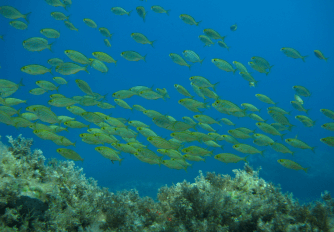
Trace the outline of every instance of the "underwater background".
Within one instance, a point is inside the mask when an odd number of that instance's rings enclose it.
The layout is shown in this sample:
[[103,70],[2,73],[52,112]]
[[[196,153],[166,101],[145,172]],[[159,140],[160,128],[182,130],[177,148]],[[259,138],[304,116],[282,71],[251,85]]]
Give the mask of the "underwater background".
[[[10,1],[2,0],[0,5],[10,5],[24,13],[31,12],[28,29],[21,31],[9,26],[9,19],[0,16],[0,33],[5,35],[4,40],[0,40],[0,78],[19,83],[22,77],[24,85],[12,97],[27,100],[27,105],[42,104],[47,105],[49,92],[39,96],[29,95],[29,90],[37,87],[35,82],[39,80],[52,80],[52,74],[33,76],[20,71],[21,67],[31,64],[39,64],[49,67],[47,60],[57,57],[70,62],[64,51],[69,49],[78,51],[91,58],[91,52],[100,51],[105,52],[118,61],[117,65],[107,64],[109,71],[104,74],[90,68],[90,73],[80,72],[74,75],[63,76],[69,83],[58,88],[60,93],[68,97],[83,94],[75,83],[75,79],[85,80],[94,91],[107,96],[108,102],[115,105],[111,93],[139,85],[167,89],[170,99],[147,100],[136,95],[125,101],[130,105],[139,104],[146,108],[170,115],[179,120],[184,116],[196,115],[176,102],[184,97],[174,88],[174,84],[179,84],[187,88],[195,97],[188,79],[192,76],[205,76],[212,83],[221,82],[217,85],[216,92],[221,98],[229,100],[239,105],[246,102],[263,109],[259,115],[270,122],[274,122],[265,111],[269,105],[258,100],[254,94],[265,94],[275,101],[279,102],[278,106],[293,113],[289,117],[291,123],[296,126],[284,138],[292,138],[297,136],[312,147],[317,146],[315,152],[288,147],[297,153],[294,155],[277,153],[269,147],[265,147],[265,158],[257,154],[249,157],[249,163],[255,169],[261,166],[260,176],[267,181],[282,185],[282,191],[292,192],[301,202],[318,199],[324,189],[334,193],[334,149],[319,141],[323,137],[333,136],[333,132],[322,129],[321,125],[331,121],[321,113],[320,109],[334,109],[333,73],[334,35],[334,3],[330,1],[281,1],[277,2],[259,1],[168,1],[91,1],[87,0],[75,1],[67,11],[59,7],[55,8],[42,1]],[[94,150],[94,146],[81,142],[80,133],[84,133],[86,129],[72,129],[60,133],[72,141],[78,141],[74,149],[85,161],[75,163],[83,167],[85,175],[97,179],[100,186],[107,187],[112,191],[136,188],[141,196],[149,196],[155,199],[158,188],[185,180],[192,181],[198,175],[199,170],[231,175],[233,169],[243,168],[243,161],[236,164],[225,164],[211,157],[206,158],[206,162],[190,162],[194,164],[187,171],[168,169],[167,167],[143,163],[130,154],[121,154],[124,159],[120,167],[117,161],[113,164]],[[258,86],[252,89],[238,74],[227,73],[215,67],[211,59],[218,58],[230,61],[238,61],[246,65],[254,55],[263,57],[274,66],[268,76],[252,70],[254,78],[259,81]],[[65,159],[55,151],[59,146],[51,142],[37,138],[28,127],[18,129],[0,123],[0,136],[11,135],[15,137],[21,133],[24,137],[34,139],[33,148],[41,149],[47,158]],[[160,137],[169,138],[171,132],[158,127],[146,116],[141,112],[117,107],[107,111],[91,105],[86,109],[93,112],[97,111],[117,117],[141,121],[149,125]],[[302,85],[312,91],[312,96],[304,99],[304,107],[310,110],[308,116],[316,121],[316,126],[308,128],[293,117],[300,114],[290,104],[294,97],[293,85]],[[39,31],[44,28],[52,28],[60,31],[61,35],[59,39],[48,39],[50,43],[55,41],[52,51],[31,52],[23,49],[22,42],[31,37],[42,36]],[[203,43],[198,38],[205,28],[211,28],[226,36],[225,42],[231,47],[229,51],[218,46],[203,47]],[[202,64],[197,63],[192,66],[190,72],[187,67],[176,65],[169,57],[170,52],[180,54],[185,50],[194,50],[204,60]],[[220,113],[211,107],[203,112],[213,118],[229,118],[239,127],[246,127],[260,131],[255,125],[255,121],[249,118],[238,118]],[[92,18],[99,27],[107,27],[113,35],[110,48],[105,46],[102,36],[97,29],[90,28],[83,22],[83,18]],[[80,31],[72,31],[65,27],[62,21],[57,21],[49,15],[54,11],[60,11],[70,16],[70,20]],[[310,167],[308,173],[287,169],[276,161],[281,158],[296,161],[304,167]],[[283,47],[291,47],[308,56],[305,63],[300,59],[294,59],[287,57],[279,50]],[[139,32],[156,41],[153,47],[136,43],[130,36],[132,32]],[[146,56],[146,61],[130,62],[120,56],[121,52],[132,50]],[[202,21],[198,26],[185,24],[179,17],[180,14],[188,14]],[[133,10],[130,17],[114,15],[110,10],[113,6],[120,6],[127,10]],[[240,155],[226,141],[218,141],[225,149],[216,148],[214,154],[228,152]],[[169,14],[157,14],[149,9],[153,5],[159,5],[171,10]],[[135,13],[135,7],[142,5],[148,11],[145,22]],[[313,50],[320,50],[330,59],[326,62],[314,56]],[[56,114],[74,116],[64,108],[51,107]],[[226,134],[232,127],[213,125],[219,134]],[[139,134],[138,140],[148,145],[151,150],[156,149]],[[236,31],[231,31],[230,26],[237,23],[238,27]],[[244,142],[252,145],[251,139]],[[26,105],[20,105],[15,108],[26,107]],[[210,104],[214,101],[209,99]]]

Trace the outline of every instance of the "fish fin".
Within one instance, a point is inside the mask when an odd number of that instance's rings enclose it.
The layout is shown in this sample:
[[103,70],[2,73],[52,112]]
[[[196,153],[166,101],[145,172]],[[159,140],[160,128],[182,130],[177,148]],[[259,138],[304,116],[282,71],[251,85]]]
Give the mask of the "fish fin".
[[155,39],[154,41],[150,41],[150,45],[154,48],[153,43],[157,41]]
[[308,109],[304,112],[308,115],[308,111],[312,109]]
[[214,84],[212,88],[213,88],[214,91],[216,91],[216,86],[221,82],[218,82]]
[[89,65],[87,65],[84,67],[84,71],[88,73],[89,74],[90,74],[88,70]]
[[284,140],[284,136],[287,134],[282,134],[280,135],[282,142]]
[[47,48],[53,53],[52,47],[55,42],[56,44],[56,41],[54,42],[50,44],[49,43]]
[[318,147],[316,146],[312,147],[311,148],[312,152],[315,153],[315,149]]
[[304,62],[305,62],[305,58],[309,57],[308,56],[307,54],[306,56],[302,56],[301,58],[303,61]]
[[33,12],[30,12],[26,14],[25,13],[23,17],[27,22],[29,25],[29,20],[30,14]]

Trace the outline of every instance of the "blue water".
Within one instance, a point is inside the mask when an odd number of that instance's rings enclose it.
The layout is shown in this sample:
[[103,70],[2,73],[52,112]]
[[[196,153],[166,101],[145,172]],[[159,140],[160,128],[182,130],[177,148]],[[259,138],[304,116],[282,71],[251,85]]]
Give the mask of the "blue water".
[[[334,45],[334,1],[280,1],[276,3],[265,1],[209,1],[211,2],[186,0],[180,1],[157,2],[125,1],[107,1],[73,0],[73,4],[67,13],[62,7],[55,8],[42,1],[2,1],[0,5],[11,5],[23,13],[32,12],[28,29],[24,31],[17,30],[9,25],[10,20],[0,16],[0,34],[5,34],[5,41],[0,40],[0,78],[11,80],[18,83],[22,77],[25,86],[19,89],[12,97],[28,100],[28,105],[38,104],[47,104],[49,93],[39,96],[29,95],[29,90],[37,87],[34,81],[43,80],[52,81],[52,74],[33,76],[20,72],[21,67],[31,64],[40,64],[49,67],[46,60],[57,57],[69,62],[70,60],[63,52],[68,49],[80,51],[88,57],[92,57],[91,53],[97,51],[106,52],[118,61],[117,66],[108,63],[109,71],[106,75],[90,68],[90,74],[83,72],[65,77],[69,83],[59,88],[59,93],[69,97],[83,94],[75,84],[74,79],[82,79],[89,83],[93,90],[103,95],[109,93],[107,101],[113,104],[112,93],[138,85],[152,86],[167,89],[171,98],[167,100],[147,100],[137,96],[125,100],[131,105],[136,104],[170,115],[179,120],[184,116],[191,116],[195,115],[176,102],[184,97],[174,89],[173,84],[181,84],[194,94],[190,86],[189,77],[197,75],[206,77],[213,83],[220,82],[217,88],[217,94],[223,99],[229,100],[239,105],[243,103],[251,103],[264,110],[259,115],[273,123],[265,109],[270,105],[260,102],[254,95],[258,93],[268,95],[283,108],[293,112],[289,118],[291,123],[297,125],[285,138],[292,138],[296,136],[311,146],[317,146],[316,153],[287,146],[297,153],[293,157],[288,154],[279,154],[267,147],[264,158],[259,155],[254,155],[248,160],[255,169],[261,167],[260,176],[266,180],[281,185],[284,192],[291,192],[302,201],[316,200],[325,189],[334,192],[334,148],[321,143],[318,139],[329,136],[333,136],[333,132],[322,129],[320,125],[332,121],[319,111],[322,107],[334,110],[333,71]],[[122,154],[124,160],[121,165],[111,163],[94,150],[95,146],[81,142],[79,134],[84,133],[85,129],[70,129],[70,133],[64,132],[60,133],[73,141],[77,141],[77,145],[74,149],[84,158],[84,163],[77,162],[78,166],[83,167],[85,175],[97,179],[100,185],[108,188],[112,191],[137,188],[142,196],[156,197],[157,189],[165,184],[170,185],[184,180],[191,181],[199,174],[199,170],[233,175],[232,170],[242,168],[244,163],[224,164],[210,157],[204,162],[194,163],[187,173],[183,170],[171,170],[165,167],[143,163],[130,154]],[[306,109],[311,109],[308,116],[317,122],[314,128],[305,128],[294,116],[304,114],[293,109],[289,102],[293,100],[294,92],[293,85],[303,85],[311,91],[312,95],[308,100],[304,98]],[[60,31],[61,35],[59,39],[49,41],[56,41],[52,52],[45,50],[41,52],[29,52],[22,47],[23,40],[37,36],[44,37],[38,32],[44,28],[53,28]],[[42,150],[47,158],[65,159],[55,151],[59,147],[50,141],[45,141],[36,137],[29,128],[16,129],[0,123],[0,136],[22,134],[28,138],[34,138],[34,148]],[[238,61],[246,65],[256,79],[260,81],[258,87],[252,89],[238,74],[234,75],[220,70],[211,62],[211,58],[221,58],[229,62]],[[139,120],[151,125],[158,135],[169,138],[171,132],[155,126],[151,120],[140,112],[123,109],[119,107],[109,110],[103,110],[97,107],[83,107],[88,111],[99,111],[113,116]],[[181,54],[186,49],[193,50],[205,59],[202,65],[194,64],[191,69],[173,63],[168,54],[173,53]],[[231,47],[229,52],[216,44],[210,47],[204,47],[198,37],[205,28],[211,28],[226,36],[225,42]],[[262,56],[274,66],[268,76],[253,71],[247,64],[252,56]],[[255,122],[249,118],[237,118],[222,114],[212,108],[204,112],[214,118],[228,118],[241,127],[256,129]],[[82,18],[91,18],[101,27],[106,27],[114,34],[111,41],[112,47],[106,47],[103,41],[104,37],[98,31],[85,25]],[[60,11],[71,15],[70,20],[80,31],[69,31],[61,21],[57,21],[49,15],[54,11]],[[281,158],[294,160],[305,167],[311,167],[308,173],[287,169],[280,165],[276,160]],[[121,57],[120,52],[133,50],[147,56],[146,61],[130,62]],[[301,60],[287,57],[279,50],[283,47],[291,47],[296,49],[303,55],[309,55],[305,63]],[[150,40],[156,40],[155,47],[136,43],[129,35],[134,32],[144,33]],[[190,14],[198,21],[203,20],[199,27],[186,24],[179,18],[179,14]],[[127,10],[133,10],[131,17],[114,15],[110,10],[113,6],[120,6]],[[156,3],[170,10],[170,16],[155,13],[149,8]],[[231,145],[221,140],[220,144],[225,145],[224,151],[216,149],[214,153],[230,152],[239,155],[244,156],[233,149]],[[145,24],[136,12],[135,8],[141,5],[148,11]],[[313,53],[316,49],[321,51],[330,59],[326,62],[315,57]],[[72,116],[66,109],[51,107],[56,114]],[[226,134],[231,127],[214,125],[220,134]],[[228,29],[234,23],[238,24],[238,30],[233,32]],[[141,134],[138,139],[145,144],[149,144]],[[253,144],[251,140],[244,140],[248,144]],[[26,107],[27,105],[19,105],[15,108]],[[156,150],[150,144],[149,149]]]

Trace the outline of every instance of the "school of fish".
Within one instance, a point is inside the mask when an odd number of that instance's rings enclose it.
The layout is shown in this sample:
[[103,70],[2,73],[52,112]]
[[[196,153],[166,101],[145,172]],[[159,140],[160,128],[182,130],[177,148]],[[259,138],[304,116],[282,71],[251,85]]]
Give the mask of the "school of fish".
[[[125,109],[140,111],[145,115],[157,126],[170,131],[171,139],[162,138],[146,123],[134,119],[116,118],[101,112],[89,111],[93,106],[106,110],[112,109],[116,106],[108,103],[105,95],[95,92],[85,80],[76,79],[75,84],[84,93],[80,96],[69,97],[58,93],[51,94],[47,104],[30,105],[28,101],[10,97],[20,89],[29,78],[23,77],[20,83],[15,83],[8,79],[0,79],[0,123],[17,128],[30,127],[36,136],[44,140],[48,140],[60,146],[56,151],[65,158],[77,161],[84,160],[75,150],[76,143],[59,134],[64,131],[86,128],[87,132],[79,135],[82,142],[96,146],[94,150],[107,159],[121,163],[125,158],[121,158],[121,153],[129,153],[145,163],[163,165],[172,169],[186,169],[193,164],[189,161],[198,162],[205,161],[207,157],[213,156],[216,160],[226,163],[248,162],[247,159],[250,155],[259,154],[264,157],[265,150],[257,147],[269,147],[278,153],[288,153],[293,156],[298,150],[307,149],[315,152],[316,147],[306,143],[296,137],[286,139],[284,131],[291,131],[296,125],[291,124],[290,112],[277,106],[277,103],[268,96],[261,94],[254,95],[258,100],[268,104],[267,112],[274,122],[270,124],[259,115],[260,109],[250,103],[243,103],[239,106],[231,101],[220,98],[216,91],[217,84],[202,76],[190,76],[189,80],[192,90],[201,100],[195,100],[195,95],[187,88],[179,84],[174,84],[174,88],[180,93],[178,103],[195,115],[184,116],[181,121],[155,110],[147,109],[138,104],[130,106],[125,100],[134,96],[150,100],[166,100],[170,98],[166,88],[156,88],[144,86],[137,86],[111,93],[116,105]],[[71,60],[66,62],[61,58],[48,59],[49,68],[39,64],[27,64],[20,70],[28,75],[41,75],[55,72],[62,76],[53,76],[52,81],[39,80],[34,83],[38,86],[28,92],[33,95],[41,95],[56,91],[68,82],[64,76],[72,75],[82,71],[89,73],[89,67],[106,74],[109,70],[108,65],[117,64],[116,60],[106,52],[98,51],[88,55],[74,50],[65,50],[63,55]],[[53,45],[47,39],[60,39],[60,32],[51,28],[42,28],[36,36],[22,41],[23,48],[32,52],[40,52],[46,49],[52,51]],[[309,98],[312,94],[310,90],[303,86],[293,86],[294,98],[290,103],[294,109],[301,113],[295,117],[304,127],[313,127],[317,122],[307,116],[309,109],[305,108],[303,98]],[[237,73],[253,87],[257,86],[258,82],[245,65],[237,61],[230,62],[219,58],[212,58],[211,62],[219,69],[226,72]],[[29,17],[31,13],[22,12],[11,6],[0,6],[0,14],[11,21],[7,22],[17,30],[27,30],[29,26]],[[239,118],[250,117],[261,132],[244,127],[237,128],[234,122],[227,118],[215,119],[205,114],[205,110],[211,107],[221,113]],[[184,50],[182,54],[170,53],[169,56],[174,63],[191,68],[193,64],[207,62],[193,50]],[[206,46],[211,46],[217,42],[219,46],[230,51],[230,47],[225,43],[225,37],[215,30],[207,27],[198,38]],[[273,66],[264,57],[252,56],[248,64],[252,70],[269,75]],[[103,42],[107,47],[111,47],[110,39],[114,36],[107,28],[98,26],[92,19],[84,18],[83,21],[88,27],[95,28],[104,36]],[[69,30],[80,31],[70,20],[70,16],[55,10],[50,16],[57,20],[62,21]],[[146,61],[146,56],[135,51],[124,51],[119,55],[129,61]],[[308,56],[302,55],[294,48],[284,47],[279,50],[288,57],[305,61]],[[287,168],[308,171],[308,169],[290,159],[278,159],[278,163]],[[334,111],[327,109],[319,110],[332,121],[320,126],[324,129],[334,132]],[[155,42],[139,32],[130,35],[138,44],[147,44],[155,48]],[[55,7],[70,8],[73,0],[43,0],[49,5]],[[179,17],[185,24],[199,26],[201,22],[186,14],[181,14]],[[126,15],[131,17],[132,10],[112,6],[111,12],[116,15]],[[236,154],[224,153],[214,155],[214,151],[223,150],[222,141],[236,150]],[[170,11],[154,4],[150,9],[156,13],[170,15]],[[145,23],[147,12],[142,5],[134,9]],[[334,147],[334,136],[319,139],[326,145]],[[68,109],[69,115],[58,115],[54,112],[59,106]],[[328,58],[319,50],[314,50],[314,56],[327,62]],[[226,134],[219,134],[215,128],[223,125],[232,128],[226,130]],[[29,105],[23,111],[14,107],[23,103]],[[239,25],[235,24],[230,27],[230,31],[236,31]],[[253,145],[245,144],[245,140],[253,140]],[[0,35],[0,39],[6,41],[6,35]],[[147,143],[151,144],[156,149],[149,149]],[[243,153],[247,156],[239,156],[238,153]],[[199,128],[206,132],[198,132]],[[189,144],[195,141],[197,145]],[[294,152],[290,148],[297,148]],[[208,103],[211,98],[213,103]]]

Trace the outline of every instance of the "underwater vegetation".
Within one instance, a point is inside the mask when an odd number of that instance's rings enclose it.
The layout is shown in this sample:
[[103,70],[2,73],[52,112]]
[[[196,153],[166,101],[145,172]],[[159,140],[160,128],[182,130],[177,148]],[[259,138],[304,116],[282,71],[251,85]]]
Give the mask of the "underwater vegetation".
[[205,177],[201,171],[194,183],[184,182],[169,186],[165,186],[159,189],[156,201],[148,197],[141,198],[136,190],[113,193],[106,188],[100,188],[95,180],[91,178],[87,179],[80,169],[76,167],[73,161],[60,161],[53,158],[47,162],[41,150],[30,151],[34,140],[24,138],[20,136],[15,139],[8,135],[9,146],[0,143],[0,231],[171,231],[246,231],[320,231],[326,232],[334,230],[334,201],[329,192],[322,193],[321,200],[303,206],[290,194],[283,194],[279,187],[267,182],[259,177],[259,170],[254,171],[249,165],[245,164],[244,170],[234,170],[235,177],[207,172]]

